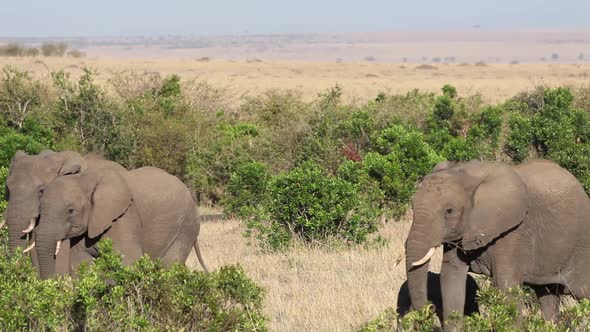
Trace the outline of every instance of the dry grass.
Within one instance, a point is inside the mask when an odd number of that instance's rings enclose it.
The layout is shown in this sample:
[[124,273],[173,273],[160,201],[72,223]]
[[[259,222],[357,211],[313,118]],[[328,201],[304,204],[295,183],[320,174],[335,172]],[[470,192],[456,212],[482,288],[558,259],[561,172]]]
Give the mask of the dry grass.
[[[403,258],[395,268],[395,263],[403,253],[403,243],[409,230],[410,221],[388,222],[381,230],[381,235],[390,242],[386,247],[366,249],[358,247],[353,249],[326,250],[297,247],[285,254],[260,252],[255,245],[249,245],[248,240],[242,236],[243,228],[238,221],[203,223],[200,243],[206,264],[213,270],[227,264],[240,264],[251,278],[266,289],[265,313],[269,319],[269,330],[274,331],[353,331],[358,329],[360,325],[374,318],[383,310],[396,304],[397,291],[405,279],[404,262]],[[433,259],[432,269],[437,272],[440,268],[441,250],[439,249]],[[193,253],[189,258],[188,265],[194,267],[199,266]]]
[[502,64],[488,64],[484,66],[465,66],[458,64],[437,64],[437,70],[427,70],[415,69],[419,64],[406,63],[402,66],[398,63],[346,63],[324,62],[282,61],[264,61],[260,62],[246,61],[216,60],[204,61],[200,59],[140,58],[134,59],[126,58],[91,57],[82,59],[62,58],[0,58],[0,67],[11,65],[30,71],[35,75],[48,75],[47,67],[53,70],[64,69],[76,77],[80,74],[84,65],[99,70],[98,81],[104,83],[116,73],[124,71],[145,72],[158,72],[164,75],[175,73],[181,76],[183,80],[197,79],[206,81],[216,87],[225,88],[237,103],[240,96],[253,96],[272,88],[300,90],[307,99],[315,98],[317,94],[338,84],[343,88],[346,101],[351,101],[357,98],[363,101],[375,98],[380,91],[392,93],[405,93],[416,88],[424,91],[439,92],[443,84],[454,84],[462,95],[480,93],[490,102],[498,102],[541,83],[549,85],[577,85],[586,81],[590,71],[590,64],[520,64],[516,65]]

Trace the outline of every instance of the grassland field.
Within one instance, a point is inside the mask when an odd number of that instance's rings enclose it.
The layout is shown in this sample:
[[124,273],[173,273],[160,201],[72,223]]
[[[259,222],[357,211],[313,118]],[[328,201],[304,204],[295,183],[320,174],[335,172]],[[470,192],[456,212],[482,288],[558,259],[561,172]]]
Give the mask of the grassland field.
[[[443,85],[448,83],[456,86],[460,94],[480,93],[487,102],[498,102],[541,83],[550,86],[587,84],[590,73],[590,64],[539,63],[535,64],[433,64],[425,69],[417,63],[352,63],[285,61],[177,60],[166,58],[140,58],[89,57],[81,59],[61,58],[0,58],[0,67],[10,65],[29,71],[35,76],[48,76],[51,70],[64,69],[76,77],[85,66],[98,70],[98,83],[105,83],[118,72],[129,71],[180,75],[182,80],[201,80],[228,91],[233,103],[239,104],[242,97],[257,95],[269,89],[295,89],[311,100],[319,93],[337,84],[343,88],[345,100],[362,102],[374,98],[381,91],[392,93],[403,93],[416,89],[438,93]],[[403,254],[403,244],[412,220],[409,215],[401,220],[387,222],[379,232],[389,245],[382,247],[325,250],[299,246],[286,253],[266,253],[242,236],[244,228],[238,219],[203,223],[200,237],[201,249],[208,268],[214,270],[223,265],[238,263],[244,267],[250,277],[266,289],[265,312],[269,319],[269,330],[274,331],[353,331],[388,307],[395,306],[397,292],[405,277]],[[431,269],[439,272],[441,253],[439,248],[432,261]],[[187,263],[197,269],[198,264],[194,252]],[[210,208],[204,213],[215,213]]]

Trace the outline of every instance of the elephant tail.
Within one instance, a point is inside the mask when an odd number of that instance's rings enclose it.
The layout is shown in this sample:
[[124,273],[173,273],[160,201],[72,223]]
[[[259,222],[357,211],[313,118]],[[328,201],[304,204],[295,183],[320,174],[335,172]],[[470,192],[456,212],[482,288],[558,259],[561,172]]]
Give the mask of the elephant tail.
[[199,262],[203,268],[206,273],[208,273],[209,272],[206,266],[205,265],[198,243],[198,240],[194,242],[193,248],[194,248]]

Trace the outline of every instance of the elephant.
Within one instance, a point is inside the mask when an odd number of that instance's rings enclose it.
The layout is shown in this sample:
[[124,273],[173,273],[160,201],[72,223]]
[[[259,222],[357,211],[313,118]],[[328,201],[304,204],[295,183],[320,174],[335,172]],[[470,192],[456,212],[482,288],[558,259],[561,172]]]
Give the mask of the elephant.
[[461,312],[464,308],[466,289],[466,277],[468,272],[487,275],[492,279],[493,285],[503,291],[515,286],[528,285],[536,292],[545,319],[552,321],[559,310],[559,294],[569,294],[578,299],[590,297],[590,200],[579,181],[568,171],[552,161],[543,159],[535,159],[515,165],[499,162],[473,160],[457,164],[446,161],[439,164],[419,182],[411,201],[413,221],[405,243],[406,270],[409,292],[413,309],[418,309],[427,303],[427,281],[428,263],[436,247],[443,246],[443,256],[440,278],[443,316],[446,320],[453,311]]
[[[428,272],[427,281],[427,300],[432,303],[438,318],[443,322],[442,301],[442,297],[440,285],[440,274],[431,272]],[[464,308],[462,312],[464,315],[469,316],[479,312],[476,295],[479,288],[478,284],[472,276],[468,274],[466,280],[466,295]],[[408,282],[404,281],[399,290],[397,296],[397,303],[396,312],[401,318],[409,312],[412,307],[408,286]]]
[[130,171],[120,172],[107,168],[89,170],[75,174],[56,178],[46,186],[40,205],[40,220],[35,239],[39,264],[39,273],[42,280],[56,275],[56,257],[60,252],[63,241],[71,240],[71,250],[69,266],[69,273],[74,276],[77,266],[83,262],[90,262],[99,255],[97,244],[102,238],[111,238],[114,249],[122,254],[123,265],[130,265],[145,254],[154,259],[161,259],[165,265],[175,262],[185,263],[190,251],[194,248],[201,266],[207,272],[197,241],[200,228],[200,219],[195,201],[189,189],[176,177],[158,168],[147,166]]
[[11,253],[18,247],[29,250],[33,263],[37,267],[36,252],[28,243],[27,236],[34,236],[34,230],[39,220],[40,210],[40,200],[45,188],[51,181],[60,176],[68,175],[91,169],[111,168],[120,171],[127,171],[124,167],[114,162],[102,159],[97,156],[91,155],[83,156],[76,152],[72,151],[55,152],[51,150],[45,150],[37,155],[29,155],[20,149],[13,156],[9,170],[9,174],[6,180],[7,196],[8,203],[5,216],[9,234],[9,249]]

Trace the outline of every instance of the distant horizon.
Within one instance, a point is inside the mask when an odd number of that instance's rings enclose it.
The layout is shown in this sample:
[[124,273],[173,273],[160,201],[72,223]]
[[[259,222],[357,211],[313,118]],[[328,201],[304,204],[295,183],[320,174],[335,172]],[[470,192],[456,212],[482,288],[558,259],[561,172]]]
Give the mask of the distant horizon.
[[21,40],[28,39],[40,40],[63,39],[75,39],[86,38],[90,39],[107,38],[127,38],[150,37],[201,37],[205,38],[251,36],[286,36],[309,35],[335,35],[358,34],[375,34],[398,33],[432,33],[475,32],[479,31],[484,32],[566,32],[579,32],[590,31],[590,25],[581,27],[522,27],[516,28],[504,27],[488,28],[484,27],[456,28],[424,29],[402,28],[396,29],[370,30],[330,31],[282,32],[252,33],[247,32],[237,33],[213,33],[209,34],[191,33],[151,33],[127,35],[123,34],[87,35],[57,35],[37,36],[33,35],[27,36],[20,36],[0,35],[0,40],[7,39]]
[[368,0],[361,2],[354,0],[302,0],[295,2],[268,0],[253,0],[246,2],[235,0],[218,0],[214,2],[197,0],[171,0],[164,2],[153,0],[105,0],[98,2],[83,2],[72,0],[23,0],[4,3],[0,15],[0,33],[11,38],[60,38],[81,37],[189,35],[206,36],[330,33],[362,31],[433,31],[455,29],[465,30],[477,25],[487,29],[571,29],[590,28],[590,23],[587,18],[590,11],[590,0],[562,0],[558,2],[546,0],[502,0],[475,3],[471,0],[456,0],[444,2],[436,0],[424,0],[417,2],[382,0]]

